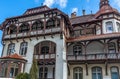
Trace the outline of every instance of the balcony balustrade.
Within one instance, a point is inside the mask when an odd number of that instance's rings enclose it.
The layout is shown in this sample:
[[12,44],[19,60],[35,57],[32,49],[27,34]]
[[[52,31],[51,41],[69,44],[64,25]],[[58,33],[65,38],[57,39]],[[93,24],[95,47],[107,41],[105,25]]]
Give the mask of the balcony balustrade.
[[67,60],[70,61],[79,60],[81,61],[84,60],[82,61],[87,60],[105,60],[109,59],[107,60],[112,59],[116,59],[114,60],[119,59],[120,59],[120,53],[102,53],[98,54],[88,54],[84,55],[86,54],[78,55],[67,55]]

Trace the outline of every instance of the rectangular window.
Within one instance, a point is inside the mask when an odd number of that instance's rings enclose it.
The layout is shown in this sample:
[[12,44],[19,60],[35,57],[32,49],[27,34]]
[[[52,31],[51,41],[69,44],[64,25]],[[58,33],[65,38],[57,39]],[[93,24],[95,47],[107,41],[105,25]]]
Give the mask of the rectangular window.
[[11,44],[9,44],[8,47],[8,51],[7,55],[10,55],[15,52],[15,44],[13,43]]

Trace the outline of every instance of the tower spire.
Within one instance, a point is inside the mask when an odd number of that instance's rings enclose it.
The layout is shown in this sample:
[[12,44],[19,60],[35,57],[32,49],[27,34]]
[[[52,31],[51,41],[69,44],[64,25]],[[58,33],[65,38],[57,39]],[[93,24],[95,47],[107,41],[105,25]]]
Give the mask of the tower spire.
[[100,8],[106,5],[109,5],[109,0],[100,0]]

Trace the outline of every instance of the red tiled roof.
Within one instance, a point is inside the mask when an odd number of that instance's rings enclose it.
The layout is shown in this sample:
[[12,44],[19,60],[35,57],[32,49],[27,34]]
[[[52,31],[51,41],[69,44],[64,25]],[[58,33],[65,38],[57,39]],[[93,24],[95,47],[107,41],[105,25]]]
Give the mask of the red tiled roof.
[[15,53],[15,54],[7,56],[1,57],[0,59],[15,59],[26,60],[24,58],[19,55]]
[[65,41],[69,42],[82,41],[92,40],[103,39],[111,38],[120,37],[120,33],[110,33],[112,34],[107,34],[97,35],[83,36],[71,38],[67,38],[67,40]]

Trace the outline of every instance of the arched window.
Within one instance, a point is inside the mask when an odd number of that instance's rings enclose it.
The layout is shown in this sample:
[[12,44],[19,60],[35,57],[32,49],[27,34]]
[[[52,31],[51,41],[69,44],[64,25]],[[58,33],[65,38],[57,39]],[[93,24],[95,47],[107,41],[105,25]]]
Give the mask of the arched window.
[[22,42],[20,48],[20,55],[25,56],[27,52],[28,43],[26,42]]
[[37,22],[33,23],[32,30],[40,30],[44,28],[43,22],[39,21],[35,21]]
[[115,53],[116,51],[116,47],[114,42],[110,42],[109,44],[108,42],[108,47],[109,53]]
[[47,46],[43,46],[41,49],[41,54],[48,54],[49,52],[49,47]]
[[10,25],[7,29],[7,34],[16,34],[17,32],[17,27],[16,26],[12,24],[13,25]]
[[83,79],[83,72],[82,68],[78,67],[76,68],[74,68],[73,71],[73,75],[74,79]]
[[24,23],[19,27],[19,31],[20,33],[27,32],[30,30],[29,25],[28,23]]
[[12,64],[11,65],[10,72],[9,76],[12,77],[13,77],[17,76],[18,72],[18,68],[19,68],[18,64],[14,63]]
[[102,79],[102,69],[99,67],[93,67],[92,70],[92,79]]
[[117,22],[118,33],[119,31],[120,33],[120,23]]
[[108,33],[112,33],[114,31],[113,27],[113,23],[110,21],[108,22],[106,22],[106,32]]
[[43,79],[47,78],[48,72],[48,68],[46,67],[41,67],[39,70],[39,78],[42,79]]
[[58,19],[51,19],[47,21],[46,28],[48,29],[53,27],[57,27],[60,26],[60,20]]
[[16,44],[12,43],[8,45],[8,50],[7,55],[10,55],[15,52],[15,45]]
[[112,67],[111,70],[111,79],[119,79],[119,76],[118,67]]
[[82,53],[82,45],[76,45],[74,46],[73,47],[73,51],[74,55],[81,55]]

